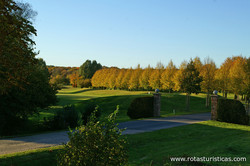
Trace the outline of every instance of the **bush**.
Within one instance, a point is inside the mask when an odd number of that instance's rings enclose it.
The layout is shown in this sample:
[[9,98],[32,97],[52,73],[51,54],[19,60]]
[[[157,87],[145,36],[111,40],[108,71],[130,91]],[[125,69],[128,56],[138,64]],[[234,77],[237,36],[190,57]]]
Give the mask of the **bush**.
[[58,110],[54,116],[53,118],[49,119],[44,118],[44,124],[47,129],[55,130],[60,129],[64,129],[69,128],[67,127],[73,128],[82,124],[81,115],[77,110],[76,112],[74,105],[66,105],[62,110]]
[[152,97],[141,97],[139,98],[135,98],[132,102],[128,109],[127,115],[132,119],[144,118],[148,117],[152,117],[154,114],[154,104],[153,106],[154,98]]
[[69,133],[69,138],[70,140],[58,154],[57,159],[58,165],[65,166],[69,165],[80,166],[87,166],[91,165],[92,166],[96,165],[100,166],[105,165],[122,165],[126,163],[128,159],[127,150],[125,147],[126,141],[121,135],[122,130],[120,130],[115,122],[116,115],[118,111],[118,107],[117,110],[108,117],[105,121],[101,122],[100,121],[96,122],[95,112],[92,114],[90,120],[86,125],[87,126],[82,126],[74,131]]
[[86,125],[92,113],[95,113],[95,117],[98,119],[99,118],[101,114],[101,110],[99,106],[93,103],[88,104],[86,107],[85,107],[83,112],[82,113],[82,120],[84,125]]
[[217,115],[217,120],[225,122],[240,124],[248,125],[249,123],[249,117],[246,113],[245,109],[243,105],[240,101],[236,100],[224,99],[220,99],[218,100]]

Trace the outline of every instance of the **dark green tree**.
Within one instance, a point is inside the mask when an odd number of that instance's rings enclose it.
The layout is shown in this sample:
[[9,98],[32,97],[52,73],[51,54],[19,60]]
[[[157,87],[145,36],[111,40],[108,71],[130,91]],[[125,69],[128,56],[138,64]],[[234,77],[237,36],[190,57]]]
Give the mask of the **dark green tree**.
[[42,59],[35,59],[36,54],[33,47],[35,43],[32,39],[32,35],[36,35],[36,31],[31,22],[36,13],[31,9],[30,4],[16,3],[12,0],[0,0],[0,122],[0,134],[9,134],[14,132],[21,126],[20,123],[27,119],[28,116],[38,112],[37,108],[45,108],[56,102],[56,91],[49,83],[50,75],[45,63]]
[[33,72],[29,73],[26,79],[28,83],[24,83],[19,87],[14,86],[9,89],[7,93],[0,95],[0,116],[3,118],[0,125],[0,134],[10,134],[15,133],[15,130],[31,115],[35,113],[39,113],[37,108],[45,108],[57,102],[56,94],[56,90],[49,83],[50,75],[46,66],[45,62],[41,59],[39,59],[37,64],[33,68]]
[[12,0],[0,0],[0,94],[7,93],[12,86],[19,87],[24,84],[23,83],[27,82],[27,78],[29,74],[32,70],[32,65],[36,63],[35,54],[33,46],[36,43],[32,40],[31,36],[36,35],[36,31],[32,24],[31,20],[37,14],[30,7],[27,3],[16,3]]
[[191,93],[195,93],[197,94],[201,89],[200,82],[201,84],[202,79],[199,75],[199,71],[195,68],[193,60],[191,59],[187,66],[184,70],[182,74],[183,76],[180,78],[183,79],[179,82],[181,82],[181,90],[185,92],[187,97],[186,104],[186,108],[187,112],[189,110],[190,102],[190,97]]
[[83,77],[85,79],[91,79],[94,74],[97,70],[102,69],[102,65],[101,64],[96,62],[96,60],[93,60],[92,62],[89,60],[87,60],[80,66],[79,71],[79,75]]

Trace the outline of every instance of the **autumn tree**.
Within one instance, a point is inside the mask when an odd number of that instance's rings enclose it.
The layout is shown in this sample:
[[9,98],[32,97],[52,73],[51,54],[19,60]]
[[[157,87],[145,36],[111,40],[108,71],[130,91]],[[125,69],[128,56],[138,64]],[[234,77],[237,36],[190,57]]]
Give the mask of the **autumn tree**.
[[110,70],[109,76],[107,77],[108,81],[108,87],[111,89],[115,89],[116,85],[116,79],[119,73],[119,69],[117,68],[111,67],[113,68],[108,69]]
[[124,76],[126,72],[126,69],[120,69],[117,76],[115,86],[117,87],[115,88],[121,89],[122,87],[122,81]]
[[200,73],[202,68],[203,66],[203,65],[199,57],[195,57],[193,61],[194,63],[195,68],[196,68]]
[[185,69],[187,68],[187,61],[183,61],[180,65],[179,70],[178,68],[173,77],[174,86],[173,90],[178,91],[182,90],[181,89],[182,80],[184,79],[184,74],[183,74]]
[[121,89],[128,89],[129,85],[129,81],[132,74],[133,70],[132,68],[128,69],[127,69],[122,80],[121,85]]
[[161,80],[162,88],[165,90],[169,90],[169,94],[171,91],[172,90],[173,90],[175,85],[174,80],[174,76],[177,70],[177,69],[173,63],[171,59],[170,61],[166,68],[163,72],[161,76],[160,82]]
[[246,60],[246,62],[244,66],[244,70],[243,74],[244,72],[243,88],[243,92],[245,95],[246,110],[249,110],[250,93],[250,58],[249,56]]
[[139,81],[140,87],[144,89],[144,90],[148,90],[150,88],[149,81],[151,74],[153,69],[149,66],[151,65],[148,65],[148,67],[142,71],[141,76],[139,79]]
[[129,87],[127,87],[131,90],[138,90],[139,86],[140,86],[139,81],[142,71],[142,70],[139,64],[138,64],[137,68],[134,70],[133,71],[131,75],[131,77],[129,81]]
[[105,68],[101,70],[101,73],[98,81],[99,83],[99,87],[106,88],[107,88],[107,81],[106,83],[109,72],[109,69],[107,68]]
[[229,72],[230,80],[230,86],[232,91],[235,95],[235,99],[239,99],[239,95],[241,94],[241,95],[243,94],[244,84],[244,77],[245,73],[244,67],[246,64],[247,63],[246,58],[245,58],[241,56],[236,56],[238,57],[232,57],[232,65]]
[[246,64],[245,62],[243,73],[244,73],[243,86],[243,90],[245,95],[249,98],[250,96],[250,58],[249,56],[246,60]]
[[160,62],[158,62],[156,67],[151,73],[149,81],[149,84],[152,89],[161,89],[161,75],[164,70],[164,65]]
[[186,69],[184,69],[182,74],[181,81],[181,91],[182,89],[185,93],[186,92],[187,99],[186,102],[186,110],[189,110],[190,104],[190,97],[191,93],[198,93],[201,89],[200,84],[202,80],[202,78],[198,75],[200,74],[198,70],[195,68],[193,60],[191,59],[189,63],[187,65]]
[[232,65],[232,60],[231,58],[227,58],[224,62],[216,72],[215,77],[217,83],[217,87],[223,92],[223,95],[226,99],[227,97],[227,93],[229,92],[230,88],[230,79],[229,72]]
[[72,86],[73,87],[77,88],[76,87],[78,86],[79,76],[78,72],[76,72],[74,73],[70,75],[69,74],[70,83]]
[[215,78],[216,66],[214,62],[214,61],[209,58],[206,58],[204,62],[204,64],[200,70],[200,76],[202,77],[201,88],[201,89],[207,93],[206,102],[206,107],[208,107],[210,102],[209,97],[210,99],[210,95],[209,95],[214,89],[215,91]]
[[101,86],[100,84],[102,73],[103,73],[103,69],[101,70],[96,71],[91,80],[92,86],[98,88],[102,87]]

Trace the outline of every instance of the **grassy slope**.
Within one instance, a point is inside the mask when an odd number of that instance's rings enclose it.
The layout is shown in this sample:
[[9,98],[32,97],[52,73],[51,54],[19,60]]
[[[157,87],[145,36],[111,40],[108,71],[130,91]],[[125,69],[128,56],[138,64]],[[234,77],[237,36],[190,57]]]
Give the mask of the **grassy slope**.
[[[127,115],[127,110],[132,100],[137,97],[142,96],[152,96],[153,91],[151,94],[147,94],[147,91],[136,91],[114,90],[101,90],[74,88],[68,86],[64,89],[60,90],[58,94],[57,94],[59,101],[56,106],[51,106],[49,109],[41,110],[39,115],[35,115],[29,118],[29,120],[22,128],[18,129],[16,135],[22,135],[34,133],[39,133],[45,130],[40,127],[43,122],[44,118],[52,117],[56,111],[61,109],[65,105],[70,104],[74,104],[79,111],[84,110],[84,107],[89,103],[96,103],[102,108],[102,112],[101,119],[107,116],[116,109],[116,106],[119,105],[119,114],[117,118],[117,122],[129,121],[130,119]],[[173,115],[173,108],[177,114],[187,114],[203,112],[209,112],[211,108],[205,108],[205,94],[193,95],[191,96],[190,111],[185,111],[185,94],[177,93],[162,93],[161,104],[161,115],[164,117]]]
[[[209,157],[214,156],[237,157],[247,157],[247,162],[235,163],[208,163],[212,165],[218,164],[219,165],[250,165],[250,127],[246,126],[227,123],[211,121],[201,123],[178,127],[167,129],[151,132],[132,135],[127,136],[129,144],[128,146],[129,152],[129,165],[148,165],[153,159],[153,165],[162,165],[167,162],[171,164],[177,164],[168,160],[169,156],[192,156],[203,157],[201,156]],[[14,165],[45,165],[52,166],[56,165],[56,155],[57,149],[62,147],[54,147],[52,148],[42,149],[31,152],[19,153],[10,155],[0,156],[0,164],[1,166],[13,164]],[[51,153],[51,149],[55,149]],[[183,166],[183,163],[179,164]]]
[[[105,117],[115,110],[117,105],[119,105],[120,111],[118,118],[118,122],[127,121],[131,119],[126,115],[128,107],[133,99],[139,96],[152,96],[152,94],[147,94],[147,91],[135,91],[113,90],[102,90],[86,89],[74,88],[68,87],[67,89],[63,89],[59,91],[58,95],[59,101],[57,105],[48,110],[43,110],[40,116],[34,117],[31,119],[36,121],[41,120],[45,117],[53,116],[53,112],[57,109],[65,105],[70,104],[75,104],[77,109],[81,110],[85,108],[83,107],[89,103],[95,103],[99,105],[103,110],[102,117],[103,119]],[[185,94],[175,93],[170,94],[166,93],[162,93],[162,97],[161,100],[162,104],[161,113],[162,116],[169,116],[173,115],[173,110],[174,108],[177,114],[188,114],[193,113],[206,112],[210,111],[210,108],[205,108],[205,94],[193,95],[191,97],[191,104],[189,112],[185,111]]]

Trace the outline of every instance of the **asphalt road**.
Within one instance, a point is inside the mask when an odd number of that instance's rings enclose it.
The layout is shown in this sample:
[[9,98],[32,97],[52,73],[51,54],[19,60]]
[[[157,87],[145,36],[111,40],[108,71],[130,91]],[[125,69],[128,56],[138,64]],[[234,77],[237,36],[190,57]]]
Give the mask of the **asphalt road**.
[[[175,127],[185,125],[196,123],[203,121],[211,120],[211,113],[203,113],[201,114],[184,115],[171,117],[161,118],[152,118],[148,119],[125,122],[119,124],[119,128],[127,128],[122,134],[134,134],[153,131],[163,129]],[[0,139],[0,155],[7,154],[35,149],[49,147],[59,145],[65,143],[69,140],[68,138],[67,131],[62,131],[60,132],[56,132],[41,134],[30,136],[20,137],[14,138]]]

